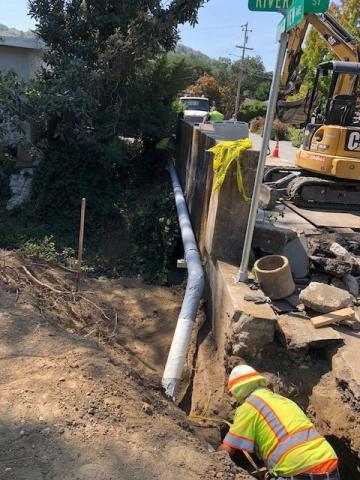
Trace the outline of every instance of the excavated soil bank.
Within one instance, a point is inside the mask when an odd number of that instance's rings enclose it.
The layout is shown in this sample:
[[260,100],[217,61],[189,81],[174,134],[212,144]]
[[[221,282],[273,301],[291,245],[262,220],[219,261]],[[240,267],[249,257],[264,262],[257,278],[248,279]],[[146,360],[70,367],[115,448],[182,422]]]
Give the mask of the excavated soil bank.
[[84,280],[80,294],[73,292],[74,274],[55,266],[8,252],[0,252],[0,476],[1,480],[129,480],[209,479],[248,480],[249,476],[236,468],[225,453],[210,453],[207,443],[198,436],[184,413],[163,395],[160,384],[162,370],[182,299],[182,291],[149,286],[136,279],[123,279],[115,281]]
[[[266,375],[275,391],[295,401],[308,415],[322,434],[326,436],[336,451],[340,459],[340,470],[343,480],[358,480],[360,476],[360,419],[358,413],[359,403],[348,401],[331,370],[331,362],[326,351],[315,349],[306,352],[289,352],[276,340],[252,359],[245,359],[230,357],[225,358],[228,372],[234,365],[234,361],[247,362]],[[225,391],[221,369],[225,359],[219,359],[214,339],[206,324],[200,333],[192,387],[190,415],[198,419],[198,428],[207,442],[213,445],[219,443],[226,433],[228,428],[223,421],[231,421],[236,405]],[[234,459],[238,466],[250,472],[254,470],[240,453]]]

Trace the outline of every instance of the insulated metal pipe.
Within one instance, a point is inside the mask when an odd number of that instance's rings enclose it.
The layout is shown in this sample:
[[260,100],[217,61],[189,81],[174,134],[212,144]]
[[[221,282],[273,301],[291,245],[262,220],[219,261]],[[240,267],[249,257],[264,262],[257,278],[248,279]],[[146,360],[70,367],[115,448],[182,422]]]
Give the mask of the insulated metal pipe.
[[168,169],[171,177],[180,228],[184,249],[184,253],[188,271],[188,277],[186,290],[170,350],[162,379],[162,385],[167,396],[175,399],[176,392],[181,379],[191,339],[191,334],[196,317],[204,287],[204,273],[200,254],[198,250],[189,215],[185,199],[173,162],[170,162]]

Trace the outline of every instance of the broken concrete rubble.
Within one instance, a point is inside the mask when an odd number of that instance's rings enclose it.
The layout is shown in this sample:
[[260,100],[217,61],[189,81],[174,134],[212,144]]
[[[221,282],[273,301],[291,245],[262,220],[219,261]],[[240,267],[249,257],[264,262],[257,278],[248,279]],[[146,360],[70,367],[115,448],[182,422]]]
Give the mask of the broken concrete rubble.
[[345,275],[351,273],[353,269],[353,264],[337,258],[329,258],[317,256],[311,256],[310,259],[313,263],[316,269],[321,272],[341,278]]
[[255,228],[254,233],[253,244],[253,248],[257,248],[265,252],[273,254],[279,254],[281,249],[289,242],[297,238],[297,233],[293,230],[286,228],[277,227],[270,223],[262,222],[257,222]]
[[344,276],[343,281],[346,288],[350,293],[352,295],[355,297],[359,296],[359,284],[357,280],[353,275],[349,274],[348,274]]
[[336,242],[335,242],[330,245],[330,252],[334,254],[336,258],[337,257],[342,259],[346,262],[351,263],[356,263],[356,260],[354,256],[350,254],[347,250],[338,243]]
[[295,279],[299,278],[303,278],[307,276],[309,272],[309,256],[307,250],[305,237],[300,235],[295,231],[288,228],[283,228],[264,222],[257,222],[254,233],[254,236],[252,245],[254,249],[258,249],[265,254],[273,254],[282,255],[288,258],[292,273]]
[[314,282],[313,282],[300,293],[299,297],[303,304],[315,311],[322,313],[326,313],[344,308],[352,305],[353,301],[353,297],[346,291],[333,286]]
[[310,261],[306,246],[306,241],[305,237],[301,236],[287,243],[284,247],[281,254],[287,257],[289,261],[290,267],[293,275],[295,279],[300,279],[304,278],[308,276],[309,272]]
[[309,319],[298,315],[279,315],[277,322],[280,340],[287,349],[294,350],[307,350],[310,348],[322,348],[335,345],[339,345],[343,343],[341,335],[333,329],[328,327],[316,330],[313,327]]
[[233,323],[231,329],[232,333],[231,338],[228,339],[231,345],[231,354],[234,355],[246,358],[255,356],[263,349],[265,345],[272,343],[274,339],[275,327],[275,323],[267,319],[255,318],[253,316],[243,313],[237,321]]
[[[341,234],[337,233],[330,233],[328,234],[314,235],[308,236],[308,243],[309,254],[315,262],[315,266],[326,273],[340,277],[344,274],[350,273],[355,276],[360,275],[360,235],[356,233]],[[322,259],[317,262],[316,259]]]

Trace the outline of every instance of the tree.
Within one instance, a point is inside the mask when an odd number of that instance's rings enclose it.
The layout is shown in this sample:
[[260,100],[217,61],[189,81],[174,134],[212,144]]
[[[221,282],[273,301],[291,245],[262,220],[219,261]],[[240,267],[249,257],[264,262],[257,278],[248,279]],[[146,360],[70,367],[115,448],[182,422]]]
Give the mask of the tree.
[[213,102],[220,108],[221,94],[221,90],[220,92],[221,87],[217,80],[212,76],[208,74],[205,74],[199,78],[194,84],[190,85],[187,89],[187,93],[192,95],[199,96],[203,95],[209,98]]
[[[324,61],[330,60],[336,58],[326,42],[315,29],[312,28],[308,34],[305,46],[301,60],[301,66],[305,73],[304,83],[301,89],[301,93],[304,94],[312,87],[316,72],[317,66]],[[360,41],[360,30],[359,26],[360,12],[360,4],[358,0],[341,0],[340,5],[333,3],[330,8],[330,13],[348,30]]]
[[[49,48],[44,55],[47,65],[40,74],[35,87],[37,94],[31,98],[34,118],[41,134],[36,146],[41,152],[42,159],[34,178],[33,200],[38,215],[45,221],[59,214],[71,224],[77,216],[78,200],[82,195],[89,198],[89,219],[112,213],[120,191],[130,182],[136,181],[136,175],[151,174],[151,151],[157,140],[169,133],[169,126],[173,125],[172,101],[184,83],[181,78],[181,63],[175,62],[170,65],[165,58],[165,53],[174,48],[178,40],[177,26],[185,22],[196,23],[198,9],[207,0],[172,0],[165,3],[159,0],[30,0],[30,14],[36,21],[36,31]],[[132,137],[139,140],[130,145],[124,141],[124,137]],[[141,154],[148,159],[144,163]]]
[[350,31],[357,39],[360,44],[360,4],[358,0],[341,0],[340,6],[338,9],[338,13],[339,19],[342,25]]

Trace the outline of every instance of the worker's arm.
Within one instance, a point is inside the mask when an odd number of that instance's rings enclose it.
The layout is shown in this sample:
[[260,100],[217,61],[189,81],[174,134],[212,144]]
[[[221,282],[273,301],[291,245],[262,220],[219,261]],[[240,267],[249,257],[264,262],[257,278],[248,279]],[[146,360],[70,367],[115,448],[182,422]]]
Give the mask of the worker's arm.
[[217,449],[217,451],[224,451],[228,453],[232,456],[236,451],[236,449],[229,446],[227,444],[221,443]]
[[237,409],[232,426],[217,451],[226,451],[231,455],[237,450],[244,450],[250,453],[254,453],[255,441],[255,423],[256,413],[250,405],[244,404]]

